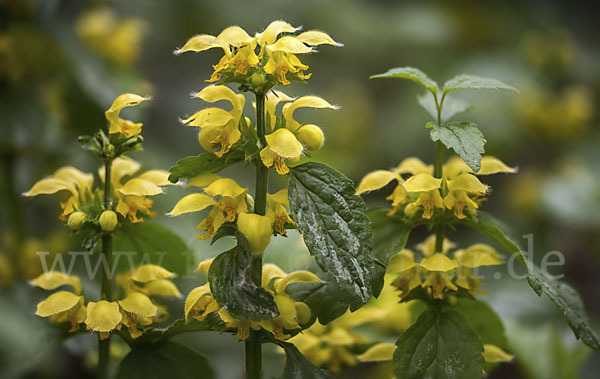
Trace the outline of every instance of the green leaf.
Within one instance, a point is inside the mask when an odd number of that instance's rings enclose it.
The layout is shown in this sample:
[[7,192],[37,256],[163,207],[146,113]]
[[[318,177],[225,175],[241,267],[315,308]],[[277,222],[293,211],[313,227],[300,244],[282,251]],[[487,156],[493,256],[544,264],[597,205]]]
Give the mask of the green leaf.
[[483,344],[492,344],[503,349],[507,349],[507,341],[504,332],[504,326],[501,320],[494,310],[485,302],[458,296],[456,306],[453,307],[454,310],[462,314],[472,327],[480,338]]
[[210,153],[206,153],[195,156],[186,157],[176,162],[176,164],[170,168],[170,172],[169,181],[173,183],[177,183],[179,179],[186,179],[193,178],[199,175],[209,173],[216,173],[230,166],[231,165],[244,160],[245,156],[244,151],[232,150],[221,157],[218,157],[214,154]]
[[175,342],[168,341],[162,343],[139,346],[130,351],[120,364],[117,376],[117,379],[163,379],[172,377],[180,379],[193,379],[199,377],[209,379],[215,377],[213,370],[207,358],[191,349]]
[[[323,283],[295,283],[291,284],[286,288],[286,292],[295,300],[307,304],[311,310],[311,320],[309,324],[313,323],[316,318],[321,324],[325,325],[344,314],[348,310],[349,304],[353,303],[352,297],[345,291],[334,280],[330,280],[327,274],[320,274]],[[358,309],[360,304],[356,307],[350,306],[351,311]]]
[[588,346],[596,350],[600,349],[600,338],[596,332],[592,329],[582,301],[576,290],[566,283],[551,279],[545,275],[539,267],[531,265],[528,276],[528,281],[530,285],[539,297],[543,292],[554,302],[567,321],[577,338],[582,340]]
[[371,272],[373,261],[370,255],[372,248],[372,234],[368,219],[365,214],[366,207],[362,199],[356,195],[353,182],[337,171],[322,163],[309,162],[295,167],[290,171],[289,194],[290,210],[307,246],[320,268],[328,273],[352,299],[351,305],[356,308],[367,302],[371,294]]
[[520,246],[512,235],[513,234],[510,230],[508,226],[488,213],[480,210],[477,214],[477,218],[466,218],[460,221],[466,225],[491,239],[499,247],[510,255],[517,255],[518,260],[523,264],[527,265]]
[[406,245],[411,231],[417,226],[424,223],[420,215],[414,219],[404,220],[397,216],[387,216],[388,210],[382,209],[377,209],[368,212],[368,216],[371,222],[371,226],[373,233],[374,246],[373,251],[373,256],[382,262],[387,266],[390,258],[395,254],[401,251]]
[[238,244],[232,249],[217,256],[211,264],[208,275],[208,280],[215,300],[226,307],[231,316],[240,320],[251,320],[256,322],[277,317],[279,312],[272,295],[263,288],[258,286],[251,280],[250,271],[251,255],[247,240],[241,233],[237,233]]
[[396,343],[398,347],[394,353],[395,373],[398,378],[416,379],[421,378],[447,379],[478,378],[482,377],[482,365],[484,361],[482,354],[483,348],[481,341],[466,319],[459,313],[455,311],[442,311],[438,309],[430,309],[421,314],[417,322],[402,334]]
[[478,90],[479,89],[505,90],[515,92],[519,92],[517,89],[498,80],[470,75],[462,74],[451,79],[446,82],[443,89],[444,94],[455,90],[474,89]]
[[193,255],[181,237],[165,227],[150,221],[145,221],[141,223],[131,224],[125,224],[116,231],[113,246],[113,250],[115,253],[114,262],[117,266],[117,272],[127,270],[131,270],[133,265],[134,267],[141,264],[157,264],[162,266],[168,270],[174,272],[180,276],[187,275],[188,263],[192,261]]
[[216,331],[220,333],[225,332],[229,330],[224,323],[216,313],[210,313],[205,320],[201,320],[193,319],[186,322],[184,318],[176,320],[174,323],[165,328],[161,328],[149,329],[145,331],[142,336],[132,341],[135,344],[142,344],[150,342],[155,342],[168,339],[174,336],[184,333],[207,331]]
[[275,343],[284,349],[286,356],[286,362],[283,373],[282,378],[289,379],[326,379],[335,377],[332,373],[324,369],[315,367],[312,363],[307,360],[294,344],[278,340],[273,339],[273,343]]
[[384,73],[371,76],[370,78],[401,78],[411,80],[419,84],[427,89],[435,95],[439,90],[437,83],[428,77],[425,73],[420,70],[416,68],[410,67],[400,67],[391,69]]
[[565,317],[577,338],[582,340],[585,344],[595,349],[600,349],[600,339],[597,334],[592,328],[590,324],[584,308],[583,303],[579,295],[572,287],[565,283],[555,280],[549,278],[536,266],[527,262],[519,245],[516,243],[514,238],[509,237],[510,233],[504,224],[490,215],[484,212],[478,212],[479,220],[467,219],[462,220],[461,222],[485,235],[493,241],[503,250],[511,254],[517,254],[517,258],[528,270],[528,281],[530,285],[539,297],[543,292],[554,302]]
[[[463,100],[446,96],[443,104],[442,105],[442,112],[441,114],[442,122],[446,122],[454,116],[468,111],[473,108],[469,103]],[[433,96],[429,93],[424,93],[423,95],[418,97],[417,99],[420,104],[434,120],[437,120],[437,108]]]
[[428,123],[427,127],[431,128],[430,136],[433,141],[441,141],[446,147],[454,150],[474,172],[478,172],[481,167],[481,159],[484,152],[484,146],[486,142],[483,135],[475,123],[467,122],[458,122],[456,121],[445,124],[441,127],[434,123]]

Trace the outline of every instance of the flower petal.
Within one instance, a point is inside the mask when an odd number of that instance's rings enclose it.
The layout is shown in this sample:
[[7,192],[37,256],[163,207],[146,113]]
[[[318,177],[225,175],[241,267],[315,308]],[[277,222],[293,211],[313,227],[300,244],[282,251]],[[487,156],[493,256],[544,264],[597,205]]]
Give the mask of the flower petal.
[[131,276],[134,281],[144,283],[156,280],[170,278],[175,276],[175,274],[167,270],[161,266],[150,264],[139,266]]
[[185,196],[179,200],[175,206],[167,215],[176,216],[181,214],[193,212],[200,211],[208,207],[216,204],[216,201],[211,197],[204,194],[196,193]]
[[385,186],[394,180],[402,181],[402,180],[398,175],[393,172],[385,170],[377,170],[367,174],[361,181],[356,191],[356,194],[359,195],[363,193],[372,191],[377,190]]
[[424,192],[433,190],[439,188],[441,185],[442,180],[435,178],[431,175],[426,173],[421,173],[410,177],[403,185],[407,192]]
[[466,192],[472,193],[476,193],[485,194],[489,187],[481,183],[478,178],[471,174],[466,173],[460,175],[454,179],[447,181],[448,190],[452,191],[455,190],[462,190]]
[[452,260],[443,254],[437,253],[427,257],[423,258],[421,262],[420,261],[420,266],[429,271],[447,272],[456,268],[457,266],[456,262]]
[[332,46],[340,47],[345,46],[341,43],[335,42],[327,33],[320,31],[314,30],[304,32],[297,36],[296,38],[300,41],[304,43],[309,45],[314,46],[325,44],[334,45]]
[[110,302],[103,300],[96,303],[94,302],[89,302],[87,306],[87,316],[85,322],[88,329],[100,332],[109,332],[117,328],[122,319],[122,315],[117,302]]
[[256,214],[242,213],[238,215],[237,224],[239,230],[247,239],[250,245],[253,255],[260,255],[269,243],[273,232],[271,220],[269,217]]
[[207,174],[202,174],[193,178],[189,180],[186,186],[187,187],[193,186],[198,187],[205,187],[209,185],[216,180],[221,178],[220,176],[212,173],[205,173]]
[[[114,160],[112,164],[111,178],[111,182],[116,188],[121,187],[121,181],[125,176],[129,176],[134,174],[141,168],[141,164],[130,158],[126,157],[119,157]],[[102,166],[99,170],[99,176],[104,183],[104,169]]]
[[254,38],[250,37],[245,30],[238,26],[232,26],[225,29],[216,37],[215,42],[219,44],[228,45],[238,47],[242,45],[248,44],[254,41]]
[[292,131],[295,131],[302,125],[293,119],[293,114],[296,109],[306,107],[323,109],[324,108],[332,109],[336,110],[340,107],[331,104],[325,100],[319,97],[315,96],[304,96],[290,103],[285,104],[282,110],[282,113],[286,121],[286,128]]
[[358,360],[362,362],[373,362],[390,361],[393,359],[393,355],[397,347],[394,343],[379,343],[372,346],[365,352],[357,356]]
[[284,158],[293,159],[298,159],[301,155],[304,148],[302,144],[297,139],[294,134],[287,129],[282,128],[266,136],[267,143],[272,152]]
[[281,33],[293,33],[299,29],[292,26],[288,23],[281,20],[277,20],[270,23],[265,30],[257,35],[258,41],[260,45],[266,44],[269,45],[273,44]]
[[37,196],[43,194],[53,194],[60,191],[65,190],[70,191],[74,196],[78,195],[75,189],[70,183],[63,180],[49,177],[41,180],[35,183],[31,189],[24,194],[24,196]]
[[224,126],[234,119],[233,115],[229,112],[223,109],[219,108],[212,107],[203,109],[197,112],[188,118],[181,120],[182,123],[189,126],[193,126],[203,128],[216,126],[220,127]]
[[31,285],[42,288],[46,290],[53,290],[59,287],[67,285],[72,287],[76,294],[81,294],[81,282],[78,276],[70,276],[58,271],[50,271],[42,274],[30,282]]
[[387,268],[387,272],[392,273],[400,273],[411,269],[417,265],[414,259],[414,253],[408,249],[404,249],[391,257],[388,264]]
[[313,48],[306,45],[295,37],[291,36],[284,36],[272,44],[266,47],[271,51],[281,51],[286,53],[297,54],[302,54],[309,53],[313,52]]
[[164,186],[173,184],[168,179],[170,172],[163,170],[149,170],[138,176],[138,178],[152,183],[157,186]]
[[393,171],[397,174],[407,174],[416,175],[422,173],[426,173],[432,176],[433,172],[433,165],[426,165],[423,161],[418,158],[414,157],[410,157],[403,160]]
[[498,159],[491,156],[484,156],[481,161],[481,168],[477,174],[478,175],[487,175],[499,173],[514,173],[518,172],[516,168],[512,168],[508,166]]
[[215,44],[215,36],[204,34],[194,36],[187,41],[182,48],[179,48],[174,51],[175,56],[185,52],[191,51],[195,52],[199,52],[207,50],[219,46]]
[[149,318],[156,316],[158,311],[158,307],[154,304],[152,302],[148,296],[139,292],[132,292],[124,299],[118,301],[119,305],[127,312],[135,314],[140,317]]
[[171,281],[167,279],[159,279],[150,282],[143,287],[143,292],[149,296],[170,296],[181,297],[182,295],[175,284]]
[[37,305],[36,315],[43,317],[47,317],[61,313],[69,310],[76,306],[80,301],[82,297],[68,291],[60,291],[55,293],[54,293],[44,300]]
[[483,354],[485,361],[490,363],[509,362],[513,360],[514,356],[507,353],[498,347],[494,345],[488,344],[483,344],[484,349]]
[[142,179],[138,178],[134,178],[126,182],[118,191],[125,195],[150,196],[160,194],[163,192],[161,188],[149,181]]
[[150,100],[150,98],[130,93],[126,93],[117,97],[114,101],[110,108],[106,110],[105,115],[107,119],[111,124],[119,122],[119,114],[122,108],[137,105],[145,101]]
[[295,271],[288,274],[280,280],[276,282],[275,287],[275,292],[285,294],[285,290],[288,285],[295,283],[320,283],[323,281],[312,272],[303,270],[298,270],[300,271]]
[[240,186],[232,179],[228,178],[221,178],[214,181],[209,186],[205,188],[205,193],[211,196],[236,197],[248,191],[246,189]]

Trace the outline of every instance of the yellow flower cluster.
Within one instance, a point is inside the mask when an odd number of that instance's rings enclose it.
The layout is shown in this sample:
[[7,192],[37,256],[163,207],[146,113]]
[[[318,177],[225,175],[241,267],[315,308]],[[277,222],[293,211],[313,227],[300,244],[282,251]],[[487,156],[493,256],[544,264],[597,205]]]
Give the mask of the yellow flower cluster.
[[459,287],[466,289],[472,294],[483,294],[488,291],[480,291],[479,287],[484,284],[483,280],[474,274],[472,269],[483,266],[499,265],[503,263],[497,251],[490,246],[480,243],[472,245],[465,249],[454,250],[452,259],[448,256],[448,252],[456,246],[445,238],[443,245],[442,252],[435,252],[435,236],[433,235],[417,246],[423,256],[419,263],[415,261],[415,253],[408,249],[404,249],[391,257],[386,272],[397,275],[392,283],[400,292],[400,297],[404,298],[416,287],[421,286],[429,290],[435,299],[443,299],[445,290],[457,291]]
[[[281,339],[290,338],[285,334],[285,330],[292,330],[301,328],[301,324],[305,324],[310,320],[311,312],[309,307],[304,303],[293,300],[285,290],[288,285],[294,283],[317,283],[321,282],[320,278],[308,271],[295,271],[287,274],[277,266],[273,264],[264,264],[262,274],[262,287],[272,295],[279,311],[279,315],[275,318],[258,322],[247,320],[239,320],[231,316],[227,309],[218,304],[212,295],[209,283],[196,288],[189,293],[185,303],[185,316],[187,321],[192,319],[203,320],[211,313],[216,313],[225,323],[227,327],[237,329],[237,335],[240,340],[245,340],[249,337],[250,329],[255,330],[264,329],[274,334],[276,338]],[[200,263],[197,270],[208,274],[212,259]]]
[[225,29],[216,37],[208,34],[197,35],[191,38],[180,48],[173,51],[177,55],[188,51],[199,52],[214,48],[221,48],[225,54],[216,65],[209,81],[218,81],[224,76],[231,78],[238,78],[237,82],[241,81],[238,77],[247,76],[254,85],[261,86],[268,78],[279,84],[287,85],[294,76],[300,79],[308,79],[310,75],[303,72],[309,68],[296,55],[315,52],[314,46],[326,44],[336,46],[344,46],[336,42],[324,32],[313,30],[294,35],[300,28],[296,28],[283,21],[273,21],[263,32],[251,37],[245,30],[238,26],[232,26]]
[[237,221],[238,228],[246,237],[249,241],[254,254],[261,254],[269,242],[272,234],[277,233],[285,236],[285,224],[294,224],[287,211],[289,207],[287,189],[282,190],[274,194],[267,194],[268,209],[265,216],[248,213],[248,203],[254,202],[248,194],[248,189],[242,187],[231,178],[222,178],[214,174],[204,174],[188,181],[188,186],[195,186],[203,189],[203,193],[194,193],[186,196],[179,200],[169,214],[171,216],[176,216],[187,213],[201,211],[210,207],[207,217],[199,223],[195,229],[207,231],[196,238],[203,239],[211,238],[224,223]]
[[[268,167],[275,166],[278,173],[285,174],[289,172],[284,160],[298,161],[305,150],[313,151],[321,148],[324,142],[324,135],[321,129],[313,124],[301,124],[293,118],[293,113],[299,108],[313,108],[338,109],[338,107],[330,104],[325,100],[316,96],[305,96],[297,99],[290,97],[281,91],[271,90],[265,97],[266,127],[266,136],[267,146],[262,149],[260,153],[263,164]],[[210,103],[225,100],[231,103],[232,109],[228,111],[217,107],[204,108],[187,118],[180,120],[183,124],[200,128],[198,137],[201,145],[206,151],[211,152],[220,157],[227,153],[242,137],[240,122],[251,123],[243,114],[243,108],[245,104],[245,97],[222,85],[210,85],[192,96]],[[277,106],[281,103],[286,103],[282,109],[282,118],[276,115]]]
[[37,305],[36,315],[49,318],[53,322],[58,324],[69,322],[71,326],[70,332],[75,332],[79,330],[80,325],[85,323],[87,329],[99,333],[101,339],[106,339],[113,330],[120,330],[122,325],[128,328],[130,336],[135,339],[143,333],[138,329],[138,325],[145,326],[164,321],[168,316],[165,307],[159,305],[150,297],[161,296],[182,296],[174,284],[169,279],[175,275],[160,266],[152,265],[142,265],[133,272],[118,276],[117,281],[124,295],[122,299],[117,301],[110,301],[102,300],[85,304],[85,299],[82,293],[81,280],[76,276],[69,276],[61,272],[53,271],[42,274],[30,282],[32,285],[47,290],[52,290],[66,286],[71,287],[71,291],[62,290],[54,293]]
[[146,26],[143,20],[136,18],[131,18],[119,19],[111,9],[107,8],[98,8],[83,13],[77,22],[76,29],[79,36],[94,50],[110,61],[118,64],[125,65],[132,64],[139,54],[140,44]]
[[[392,208],[388,215],[392,215],[403,209],[405,215],[410,216],[421,210],[423,219],[431,219],[437,209],[443,209],[453,210],[454,215],[460,220],[466,217],[463,213],[465,209],[478,209],[480,202],[485,200],[485,196],[488,190],[488,186],[481,183],[476,175],[487,175],[499,173],[515,173],[517,169],[509,167],[499,160],[490,156],[483,157],[481,161],[481,168],[476,174],[461,158],[454,156],[443,167],[443,178],[434,178],[433,173],[433,165],[427,165],[417,158],[408,158],[403,161],[393,170],[376,170],[366,175],[360,183],[357,189],[357,195],[382,188],[395,180],[397,184],[393,193],[386,198],[392,201]],[[403,175],[411,175],[408,179],[404,180]]]
[[[126,218],[135,223],[143,220],[139,215],[154,216],[154,212],[149,211],[154,201],[146,197],[163,193],[160,187],[172,184],[168,180],[169,172],[162,170],[151,170],[143,173],[136,177],[123,181],[124,177],[130,177],[140,169],[141,165],[132,159],[121,157],[114,160],[111,175],[111,182],[114,195],[118,201],[116,211]],[[85,173],[73,167],[68,166],[59,169],[54,174],[35,183],[31,189],[23,195],[28,196],[34,196],[64,192],[66,195],[60,203],[62,211],[58,218],[62,221],[66,221],[73,230],[79,229],[87,216],[81,211],[83,207],[93,201],[93,174]],[[98,172],[103,183],[104,180],[104,170],[102,166]]]

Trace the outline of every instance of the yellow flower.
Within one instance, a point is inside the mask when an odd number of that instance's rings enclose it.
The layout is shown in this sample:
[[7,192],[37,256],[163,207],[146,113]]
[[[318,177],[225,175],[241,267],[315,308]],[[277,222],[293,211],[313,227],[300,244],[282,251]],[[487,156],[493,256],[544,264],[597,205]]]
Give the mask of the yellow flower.
[[321,279],[314,274],[308,271],[296,271],[286,274],[277,266],[273,264],[265,264],[263,268],[262,283],[262,287],[272,294],[279,311],[279,316],[271,320],[262,321],[261,324],[265,329],[270,331],[279,339],[283,339],[289,337],[284,334],[284,330],[289,330],[301,328],[301,325],[309,321],[311,313],[309,307],[304,303],[293,300],[289,294],[285,291],[288,285],[295,283],[320,283]]
[[202,187],[206,186],[203,193],[196,193],[188,195],[179,200],[179,201],[169,213],[170,216],[175,216],[187,213],[200,211],[206,208],[211,207],[207,217],[195,228],[198,230],[206,230],[206,232],[199,236],[200,239],[206,239],[213,236],[223,223],[228,222],[233,222],[239,214],[248,212],[246,201],[247,189],[240,187],[234,180],[227,178],[218,178],[208,185],[204,182],[200,182]]
[[281,235],[286,235],[286,230],[285,228],[286,224],[295,224],[288,214],[287,209],[289,209],[288,191],[287,189],[283,189],[274,194],[267,194],[267,202],[268,208],[266,214],[271,220],[273,230]]
[[271,219],[269,217],[256,214],[242,213],[238,215],[237,223],[238,229],[248,240],[253,255],[258,255],[262,254],[264,250],[269,243],[273,232]]
[[[445,164],[443,169],[448,191],[447,195],[443,199],[444,204],[447,209],[454,210],[455,217],[462,219],[466,217],[463,213],[464,208],[475,209],[479,208],[478,202],[482,201],[489,188],[482,184],[474,174],[471,168],[459,157],[453,157]],[[499,173],[515,173],[516,169],[508,166],[496,158],[489,156],[483,156],[481,163],[481,169],[475,174],[480,175],[489,175]]]
[[267,130],[271,131],[275,129],[277,121],[276,113],[276,109],[279,103],[292,101],[296,99],[291,97],[280,91],[276,90],[271,90],[266,94],[265,99],[265,109],[267,124]]
[[294,162],[299,161],[304,149],[303,145],[299,142],[294,134],[287,129],[277,129],[276,131],[266,136],[267,146],[261,150],[260,155],[263,164],[267,167],[275,166],[277,173],[281,174],[285,174],[289,173],[289,169],[285,163],[286,158]]
[[[437,252],[435,250],[436,238],[435,234],[432,234],[423,241],[416,246],[426,258]],[[442,244],[442,249],[441,253],[446,254],[448,251],[456,246],[456,244],[445,237]]]
[[49,317],[51,321],[57,323],[70,322],[71,326],[70,332],[73,332],[77,330],[79,325],[86,319],[86,309],[84,305],[84,298],[71,292],[65,291],[60,291],[51,295],[46,299],[37,305],[36,315],[43,317]]
[[89,302],[87,306],[87,315],[85,321],[88,330],[91,330],[99,333],[101,339],[109,338],[110,332],[116,329],[119,330],[121,326],[122,315],[120,311],[119,304],[116,302],[109,302],[105,300],[102,300],[98,302]]
[[[168,180],[169,172],[162,170],[150,170],[126,181],[125,183],[121,183],[125,177],[130,177],[140,170],[141,165],[132,159],[124,157],[119,157],[112,162],[111,183],[114,193],[118,200],[116,212],[136,223],[143,221],[144,219],[138,215],[146,215],[150,217],[154,217],[155,213],[150,210],[153,204],[151,199],[145,197],[163,194],[162,186],[173,185]],[[100,179],[104,182],[104,169],[100,167],[99,172]]]
[[228,100],[232,105],[232,111],[225,111],[224,109],[211,107],[203,109],[181,122],[187,125],[200,127],[199,138],[199,142],[204,149],[210,152],[214,152],[219,157],[228,152],[233,144],[240,140],[241,134],[239,127],[239,123],[243,114],[243,109],[245,102],[245,97],[241,94],[237,94],[227,87],[211,85],[193,95],[207,102],[212,103],[222,100]]
[[116,98],[110,108],[105,113],[106,118],[109,122],[109,134],[120,133],[127,137],[137,136],[141,131],[143,123],[135,123],[131,121],[122,119],[119,116],[120,112],[123,108],[137,105],[151,99],[148,97],[143,97],[135,94],[128,93],[120,95]]
[[464,250],[457,250],[454,254],[454,258],[458,264],[458,268],[455,281],[457,286],[467,289],[472,294],[484,294],[488,291],[479,291],[479,287],[484,284],[484,281],[473,273],[470,269],[482,266],[498,265],[503,263],[499,255],[495,249],[488,245],[479,243],[471,246]]
[[143,333],[137,329],[138,322],[144,325],[148,325],[152,323],[152,319],[158,315],[158,308],[147,295],[137,292],[132,292],[126,297],[118,302],[122,310],[122,323],[127,327],[132,338],[137,338]]
[[44,194],[53,194],[62,191],[67,191],[69,194],[64,202],[59,203],[63,212],[58,216],[61,221],[67,221],[69,215],[82,206],[82,203],[91,198],[93,179],[93,175],[81,171],[71,166],[67,166],[59,169],[52,175],[37,182],[33,186],[28,192],[24,193],[24,196],[36,196]]
[[414,213],[421,206],[423,210],[422,218],[426,219],[430,219],[433,215],[436,208],[444,209],[444,205],[439,190],[443,179],[438,179],[427,173],[420,173],[410,177],[403,185],[403,186],[407,193],[418,193],[418,199],[407,205],[405,209],[405,213],[410,214]]
[[111,210],[107,210],[102,212],[99,219],[99,224],[102,230],[106,232],[111,232],[115,229],[118,224],[118,219],[116,213]]
[[400,296],[401,298],[405,297],[415,288],[421,284],[421,279],[419,275],[419,268],[414,259],[414,253],[408,249],[403,249],[403,250],[391,257],[387,268],[387,272],[397,274],[395,278],[391,284],[401,291]]
[[396,345],[392,343],[379,343],[372,346],[363,353],[356,358],[362,362],[374,362],[389,361],[393,359],[393,355],[396,349]]
[[456,262],[440,252],[424,258],[420,261],[420,267],[424,269],[429,273],[426,279],[422,284],[423,288],[431,287],[433,291],[433,297],[436,299],[442,299],[444,290],[447,289],[455,291],[458,289],[452,282],[448,276],[448,272],[454,270],[457,266]]
[[196,288],[191,291],[188,296],[185,303],[185,316],[187,322],[191,319],[204,320],[209,314],[219,310],[220,306],[213,297],[208,282],[202,286]]

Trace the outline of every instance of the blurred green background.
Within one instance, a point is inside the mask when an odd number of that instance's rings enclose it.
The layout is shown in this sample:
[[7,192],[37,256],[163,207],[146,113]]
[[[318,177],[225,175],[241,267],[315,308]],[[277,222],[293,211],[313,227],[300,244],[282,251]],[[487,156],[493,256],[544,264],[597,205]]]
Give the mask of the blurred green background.
[[[566,264],[555,270],[580,291],[594,322],[600,315],[600,293],[596,279],[600,270],[600,142],[598,102],[600,94],[600,30],[591,5],[584,1],[370,1],[364,0],[172,1],[144,0],[114,1],[0,0],[0,210],[0,378],[76,378],[93,376],[95,336],[84,334],[60,344],[60,336],[47,321],[34,316],[35,305],[45,294],[26,283],[41,271],[36,251],[48,251],[51,255],[80,250],[57,217],[57,198],[26,199],[21,196],[34,182],[67,164],[94,173],[99,162],[78,147],[77,136],[92,133],[105,125],[104,112],[120,92],[131,92],[152,96],[154,101],[124,112],[127,118],[143,121],[144,151],[132,156],[147,168],[168,169],[178,158],[201,153],[194,128],[183,127],[177,120],[205,106],[188,95],[202,89],[221,53],[216,51],[175,56],[171,52],[196,33],[216,34],[227,26],[238,24],[252,35],[277,19],[328,32],[343,48],[322,47],[320,52],[302,58],[313,74],[307,85],[295,83],[281,90],[290,95],[316,94],[341,107],[338,112],[301,110],[297,118],[321,126],[327,136],[324,148],[312,156],[342,171],[357,183],[369,170],[390,168],[411,155],[432,163],[433,146],[424,127],[428,117],[415,101],[422,89],[409,82],[393,80],[369,80],[369,76],[397,66],[418,66],[440,84],[459,72],[497,78],[522,90],[520,94],[473,92],[463,96],[475,105],[466,117],[479,124],[488,141],[487,152],[520,169],[518,175],[486,178],[494,190],[483,208],[509,223],[521,235],[533,233],[537,261],[548,250],[564,253]],[[482,297],[502,316],[511,350],[518,358],[513,363],[500,366],[491,377],[538,378],[596,378],[600,369],[600,356],[578,343],[549,300],[537,298],[525,282],[510,279],[488,279],[489,294]],[[194,333],[178,339],[207,355],[222,378],[236,378],[242,373],[243,345],[233,337],[211,333]],[[187,241],[197,261],[217,254],[223,246],[193,239],[197,215],[170,219],[164,215],[189,189],[174,187],[156,200],[157,222],[167,226]],[[266,260],[278,262],[286,271],[302,267],[310,259],[296,234],[287,239],[279,239],[266,251]],[[284,357],[273,349],[265,350],[266,378],[279,374]],[[243,185],[253,186],[253,168],[236,167],[226,171]],[[364,365],[346,370],[343,377],[376,377],[376,366]],[[205,279],[193,273],[177,282],[184,295]],[[386,190],[365,197],[371,208],[385,205]],[[454,232],[450,237],[459,242],[475,242],[475,237]],[[182,317],[182,301],[171,304],[172,318]],[[421,230],[410,239],[409,248],[427,236]],[[91,282],[83,284],[92,293],[99,291]],[[246,111],[250,117],[252,99],[248,98]],[[283,184],[274,180],[271,193]]]

